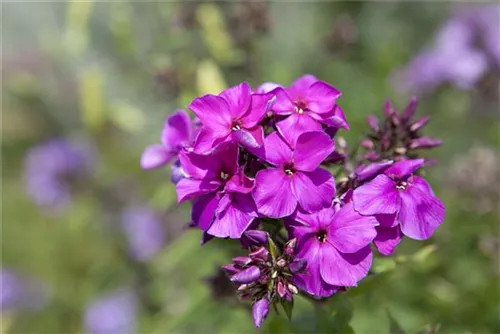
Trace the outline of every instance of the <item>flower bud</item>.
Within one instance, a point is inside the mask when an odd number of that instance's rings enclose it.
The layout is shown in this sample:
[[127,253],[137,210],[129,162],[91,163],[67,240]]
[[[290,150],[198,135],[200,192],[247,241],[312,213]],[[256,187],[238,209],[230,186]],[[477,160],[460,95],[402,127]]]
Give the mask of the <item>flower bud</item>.
[[371,161],[375,161],[379,159],[380,157],[380,155],[378,153],[374,152],[369,152],[365,155],[365,159]]
[[249,257],[241,256],[239,256],[232,259],[232,261],[237,265],[241,267],[245,267],[247,265],[253,262],[253,260]]
[[307,261],[304,259],[295,259],[290,265],[290,271],[294,274],[300,273],[304,271],[307,265]]
[[292,292],[294,294],[298,294],[298,292],[299,292],[297,287],[296,286],[292,284],[288,284],[288,286],[287,286],[290,292]]
[[424,116],[415,121],[409,128],[411,132],[416,132],[421,129],[425,127],[427,125],[431,118],[431,116]]
[[252,309],[252,314],[255,326],[260,327],[263,321],[267,316],[269,312],[269,301],[265,298],[263,298],[254,303]]
[[418,104],[417,98],[416,97],[412,97],[409,102],[409,103],[401,116],[402,121],[405,122],[409,120],[415,114]]
[[420,148],[428,149],[433,148],[439,146],[441,146],[443,142],[439,139],[428,137],[421,137],[411,141],[409,147],[411,149],[422,149]]
[[287,262],[285,259],[280,259],[277,261],[277,265],[282,268],[286,266]]
[[366,149],[371,150],[374,148],[374,144],[373,141],[366,139],[361,141],[360,145]]
[[268,241],[268,233],[264,231],[258,230],[249,230],[245,232],[244,232],[243,236],[249,241],[249,243],[256,245],[266,245]]
[[368,124],[373,131],[377,132],[380,130],[379,123],[379,122],[376,116],[372,115],[368,115],[367,118],[367,120]]
[[383,110],[384,114],[387,118],[391,118],[395,111],[394,107],[392,103],[388,98],[384,103]]
[[227,265],[223,265],[222,268],[223,269],[225,273],[229,275],[234,274],[240,271],[241,270],[237,268],[233,265],[235,264],[225,264]]
[[258,279],[260,277],[261,273],[259,268],[255,266],[251,266],[251,267],[245,269],[233,275],[230,279],[232,282],[240,284],[246,284],[251,283]]
[[392,160],[387,160],[385,161],[378,162],[367,164],[369,165],[363,165],[359,167],[355,170],[355,174],[357,179],[359,182],[363,182],[369,180],[373,178],[384,171],[384,170],[394,163],[393,162]]
[[268,259],[269,255],[269,251],[264,247],[259,247],[257,250],[249,254],[249,256],[252,260],[257,262],[260,261],[265,261]]
[[288,291],[287,290],[287,289],[281,280],[280,279],[277,283],[277,289],[278,295],[283,298],[284,298]]

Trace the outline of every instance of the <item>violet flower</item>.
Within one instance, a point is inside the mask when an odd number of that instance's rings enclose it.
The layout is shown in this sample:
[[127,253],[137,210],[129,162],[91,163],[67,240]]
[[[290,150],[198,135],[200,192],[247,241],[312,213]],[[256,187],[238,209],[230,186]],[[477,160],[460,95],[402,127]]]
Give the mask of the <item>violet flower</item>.
[[138,309],[137,311],[136,299],[132,292],[127,290],[120,290],[94,301],[89,304],[85,313],[84,320],[85,329],[91,334],[131,334],[136,333]]
[[165,229],[159,216],[149,208],[145,206],[141,207],[131,207],[126,209],[122,215],[122,224],[128,242],[129,252],[132,257],[138,261],[147,261],[159,252],[163,247],[165,243]]
[[259,213],[268,217],[279,218],[288,216],[294,212],[298,205],[307,212],[312,212],[331,205],[335,192],[335,180],[328,170],[319,167],[322,161],[334,151],[334,142],[323,132],[307,132],[300,135],[292,149],[275,131],[265,138],[263,147],[255,152],[258,157],[274,166],[258,172],[255,179],[255,187],[253,195]]
[[322,123],[328,126],[333,126],[348,129],[349,128],[342,110],[336,104],[336,100],[340,97],[341,92],[327,83],[319,80],[312,75],[304,75],[292,83],[291,87],[287,88],[279,88],[273,91],[276,95],[276,99],[271,109],[277,114],[288,116],[287,118],[277,123],[278,130],[289,143],[294,146],[299,135],[305,132],[322,130]]
[[10,269],[1,268],[0,273],[0,310],[3,312],[25,310],[38,310],[45,306],[49,298],[49,294],[46,287],[42,283],[31,278],[28,278]]
[[54,212],[62,212],[71,202],[72,194],[72,190],[79,180],[88,177],[91,172],[91,167],[94,162],[94,155],[90,148],[85,144],[80,142],[71,142],[64,139],[52,139],[29,150],[25,157],[24,174],[27,193],[34,201],[38,205],[42,207],[49,208]]
[[327,297],[333,294],[341,287],[356,286],[358,282],[367,275],[372,263],[372,253],[369,245],[376,236],[375,226],[379,223],[374,217],[360,215],[354,209],[351,201],[339,209],[330,207],[314,213],[309,214],[298,211],[286,221],[291,236],[297,238],[297,258],[307,260],[306,274],[299,274],[295,276],[295,281],[298,287],[317,297]]
[[196,133],[189,115],[183,110],[178,109],[170,116],[169,116],[165,122],[161,137],[161,144],[155,144],[146,148],[141,157],[141,167],[144,169],[153,169],[163,167],[175,158],[183,148],[187,148],[192,146],[194,137]]
[[264,134],[263,129],[259,124],[270,108],[269,103],[272,99],[272,94],[252,94],[250,86],[246,83],[241,84],[227,89],[223,91],[217,96],[209,94],[195,99],[191,103],[188,108],[194,112],[202,122],[203,126],[196,140],[194,150],[198,153],[208,153],[220,144],[224,142],[236,142],[247,148],[255,148],[262,145]]
[[[417,240],[422,240],[430,238],[439,225],[444,221],[445,211],[443,204],[434,194],[429,184],[421,177],[412,174],[425,163],[423,158],[414,160],[403,160],[395,163],[371,181],[354,190],[353,199],[355,210],[364,215],[386,215],[379,219],[380,225],[379,231],[381,235],[377,238],[376,244],[383,254],[392,253],[393,245],[399,242],[401,235],[391,229],[401,229],[402,234]],[[384,242],[391,243],[385,249]]]
[[242,234],[250,225],[256,217],[255,205],[250,195],[254,185],[253,180],[246,177],[238,166],[238,147],[231,143],[226,143],[208,155],[202,155],[192,152],[183,152],[180,156],[181,163],[188,176],[177,183],[176,189],[179,203],[188,200],[194,200],[192,214],[193,222],[204,231],[213,236],[224,238],[240,238]]

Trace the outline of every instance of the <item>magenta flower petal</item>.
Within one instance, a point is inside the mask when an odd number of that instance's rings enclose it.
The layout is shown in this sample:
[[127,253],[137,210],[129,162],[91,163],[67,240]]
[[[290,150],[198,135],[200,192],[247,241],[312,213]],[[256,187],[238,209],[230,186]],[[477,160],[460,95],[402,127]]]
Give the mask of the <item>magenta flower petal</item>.
[[264,118],[266,114],[270,109],[270,103],[273,98],[273,94],[253,94],[251,97],[251,104],[248,112],[241,117],[241,123],[243,127],[248,128],[253,128]]
[[397,214],[380,214],[374,216],[377,220],[380,226],[385,227],[393,227],[399,224],[399,223],[397,219]]
[[295,106],[293,102],[285,90],[285,89],[281,88],[277,88],[274,92],[276,99],[273,104],[272,109],[276,114],[283,115],[288,115],[295,111]]
[[226,101],[222,97],[211,95],[205,95],[192,101],[188,108],[193,111],[202,122],[204,126],[213,130],[221,135],[230,133],[231,123],[232,123],[231,116],[230,107]]
[[295,149],[295,166],[302,171],[312,171],[319,167],[322,161],[324,160],[334,151],[335,147],[334,142],[323,132],[307,132],[302,134],[298,137]]
[[159,144],[155,144],[150,146],[146,148],[141,157],[140,165],[144,169],[152,169],[161,167],[167,164],[176,154],[167,151],[164,146]]
[[195,141],[194,148],[194,152],[201,154],[208,154],[212,152],[220,144],[229,140],[229,136],[230,132],[226,134],[221,136],[221,133],[216,132],[209,128],[202,128],[198,134]]
[[244,82],[236,86],[226,89],[221,92],[219,96],[223,98],[228,104],[231,117],[235,119],[242,117],[248,109],[250,105],[251,101],[251,88],[249,84]]
[[161,137],[162,143],[165,147],[174,149],[178,151],[182,147],[188,146],[190,143],[192,135],[191,124],[191,120],[188,114],[183,110],[179,109],[174,112],[166,121],[163,129]]
[[254,131],[249,131],[245,129],[242,129],[232,132],[232,136],[234,140],[239,143],[244,147],[251,149],[259,148],[263,143],[264,135],[262,127],[256,127]]
[[231,203],[222,215],[216,218],[207,232],[211,235],[222,238],[226,238],[239,239],[251,224],[257,215],[255,205],[251,196],[249,195],[233,194]]
[[215,194],[209,194],[193,201],[192,212],[191,216],[192,220],[201,230],[206,231],[209,229],[214,219],[215,213],[219,203],[218,195],[217,197]]
[[340,106],[336,105],[335,105],[333,109],[333,110],[326,114],[322,114],[322,119],[319,121],[321,122],[329,127],[337,128],[341,128],[347,130],[351,129],[347,121],[344,113]]
[[328,229],[328,239],[335,248],[344,253],[353,253],[370,244],[377,234],[375,228],[378,223],[376,219],[372,216],[363,216],[354,210],[352,203],[351,202],[342,207],[335,215]]
[[271,92],[277,88],[282,87],[282,86],[276,83],[272,82],[264,82],[255,89],[255,93],[260,94],[268,93]]
[[253,282],[259,278],[261,274],[260,269],[256,266],[251,266],[235,274],[231,277],[231,281],[235,283],[242,284],[252,283]]
[[334,87],[322,81],[318,81],[313,84],[307,89],[307,97],[305,97],[309,99],[308,105],[308,109],[313,112],[319,114],[325,114],[331,111],[335,107],[336,99],[341,96],[341,92]]
[[415,159],[413,160],[403,160],[395,163],[387,169],[385,170],[384,174],[395,180],[401,179],[414,173],[418,169],[423,166],[425,159]]
[[247,177],[242,171],[238,171],[240,172],[235,173],[231,179],[227,181],[225,187],[225,191],[231,193],[237,193],[246,194],[251,193],[254,187],[254,180]]
[[292,192],[303,210],[309,212],[319,211],[320,209],[331,205],[335,192],[335,182],[333,177],[328,170],[318,168],[311,172],[296,172],[294,176],[291,179],[291,186]]
[[292,147],[295,147],[297,139],[301,134],[305,132],[316,131],[321,131],[322,129],[321,125],[309,115],[306,113],[301,114],[293,113],[292,115],[276,124],[278,131],[286,140]]
[[214,181],[201,180],[189,178],[184,178],[177,183],[176,188],[178,203],[208,194],[217,190],[220,184]]
[[353,201],[355,210],[364,215],[387,214],[393,214],[397,212],[400,206],[400,198],[394,182],[390,178],[385,175],[378,175],[377,177],[368,183],[357,188],[353,193]]
[[[306,91],[315,83],[319,81],[316,76],[309,74],[307,74],[302,76],[297,79],[291,84],[290,91],[294,92],[294,95],[298,95],[302,92]],[[296,98],[301,96],[292,96]]]
[[278,133],[274,132],[267,136],[264,140],[264,144],[261,148],[256,150],[252,150],[252,154],[253,153],[263,160],[276,166],[280,166],[290,161],[293,153],[291,149]]
[[206,156],[192,152],[184,151],[180,153],[179,158],[182,167],[185,173],[190,177],[201,179],[208,177],[209,178],[215,178],[216,176],[213,172],[218,169],[219,163],[213,155]]
[[356,286],[358,281],[359,281],[367,275],[372,263],[372,253],[370,247],[366,246],[356,253],[347,254],[341,253],[333,246],[327,242],[326,242],[321,245],[321,249],[319,253],[320,263],[320,271],[322,279],[329,284],[339,286]]
[[445,211],[444,206],[440,200],[431,193],[427,191],[423,187],[410,185],[404,190],[399,192],[401,197],[401,207],[399,215],[399,220],[403,234],[413,239],[420,240],[424,240],[430,238],[439,225],[443,222],[445,215]]
[[297,200],[294,196],[291,190],[291,180],[281,169],[271,169],[273,168],[259,171],[256,176],[255,180],[256,184],[255,188],[253,192],[253,196],[259,212],[263,215],[274,218],[279,218],[288,216],[294,212],[297,206]]
[[380,253],[387,256],[391,255],[394,251],[396,247],[400,242],[402,238],[401,230],[399,226],[391,227],[385,227],[380,226],[376,227],[377,235],[373,242]]

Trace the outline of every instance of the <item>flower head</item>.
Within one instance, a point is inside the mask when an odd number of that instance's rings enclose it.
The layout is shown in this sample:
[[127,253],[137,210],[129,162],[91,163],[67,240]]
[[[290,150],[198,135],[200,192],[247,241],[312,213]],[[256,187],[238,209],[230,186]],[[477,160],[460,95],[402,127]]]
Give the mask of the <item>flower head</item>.
[[279,88],[273,91],[276,95],[276,99],[271,109],[278,115],[288,116],[287,118],[277,123],[278,130],[289,143],[294,146],[298,137],[304,132],[322,130],[322,123],[327,126],[333,126],[348,129],[349,127],[342,111],[336,103],[341,94],[337,89],[325,82],[319,80],[315,77],[311,75],[304,75],[292,83],[289,88]]
[[273,167],[258,171],[255,180],[256,185],[253,194],[259,213],[268,217],[277,218],[288,216],[294,212],[298,205],[307,212],[316,211],[331,204],[335,191],[334,179],[330,172],[319,167],[322,161],[334,151],[334,143],[325,133],[317,132],[308,132],[299,136],[295,145],[291,148],[281,137],[278,133],[274,132],[265,138],[263,147],[254,153]]
[[191,102],[188,108],[194,112],[202,122],[203,126],[196,140],[194,148],[197,153],[208,153],[222,143],[227,142],[233,142],[238,143],[247,148],[256,148],[261,146],[263,141],[264,133],[262,127],[258,125],[269,109],[269,103],[274,95],[270,94],[252,94],[250,86],[246,83],[241,84],[227,89],[216,96],[211,94],[200,97]]
[[[371,181],[355,189],[353,196],[355,210],[364,215],[389,215],[380,226],[386,228],[400,228],[403,234],[413,239],[422,240],[430,238],[434,232],[444,219],[445,212],[443,204],[434,194],[430,186],[422,177],[414,175],[415,171],[423,165],[424,159],[417,159],[413,160],[403,160],[395,163]],[[394,237],[398,235],[394,232],[390,232]]]
[[353,209],[352,201],[337,209],[330,207],[314,213],[305,213],[298,211],[286,221],[291,236],[297,238],[297,258],[303,259],[307,261],[306,273],[296,275],[295,281],[300,288],[317,297],[327,297],[334,293],[341,287],[356,286],[359,281],[366,276],[371,266],[372,254],[369,245],[376,236],[375,227],[378,223],[374,217],[362,216]]

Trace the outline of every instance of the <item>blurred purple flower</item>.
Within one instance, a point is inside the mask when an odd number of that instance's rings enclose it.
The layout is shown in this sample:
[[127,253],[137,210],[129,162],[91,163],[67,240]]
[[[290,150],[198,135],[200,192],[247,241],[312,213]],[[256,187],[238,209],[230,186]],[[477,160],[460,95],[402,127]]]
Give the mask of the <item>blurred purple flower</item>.
[[86,330],[91,334],[132,334],[136,332],[137,322],[137,310],[136,299],[133,293],[129,290],[123,289],[94,301],[88,305],[84,319],[84,325]]
[[95,156],[89,147],[83,143],[75,143],[62,139],[52,139],[29,150],[25,157],[24,174],[27,193],[34,200],[36,204],[42,207],[48,207],[55,212],[59,212],[68,206],[71,201],[71,193],[72,187],[78,179],[82,179],[90,174],[92,165],[95,161]]
[[19,310],[24,309],[33,310],[37,310],[41,308],[47,303],[48,297],[48,292],[45,286],[40,282],[30,278],[27,278],[20,274],[8,269],[2,268],[0,272],[0,309],[2,312]]
[[449,82],[462,89],[471,89],[492,66],[500,66],[500,34],[499,30],[500,18],[500,7],[496,5],[484,5],[480,6],[467,7],[457,11],[455,15],[447,21],[437,34],[434,45],[428,48],[414,58],[406,68],[395,74],[395,86],[404,91],[426,92],[434,89],[441,84]]
[[126,209],[122,215],[122,222],[124,231],[128,241],[129,251],[130,255],[135,259],[139,261],[146,261],[158,253],[163,247],[165,243],[165,230],[160,217],[151,209],[145,206],[140,207],[131,207]]

